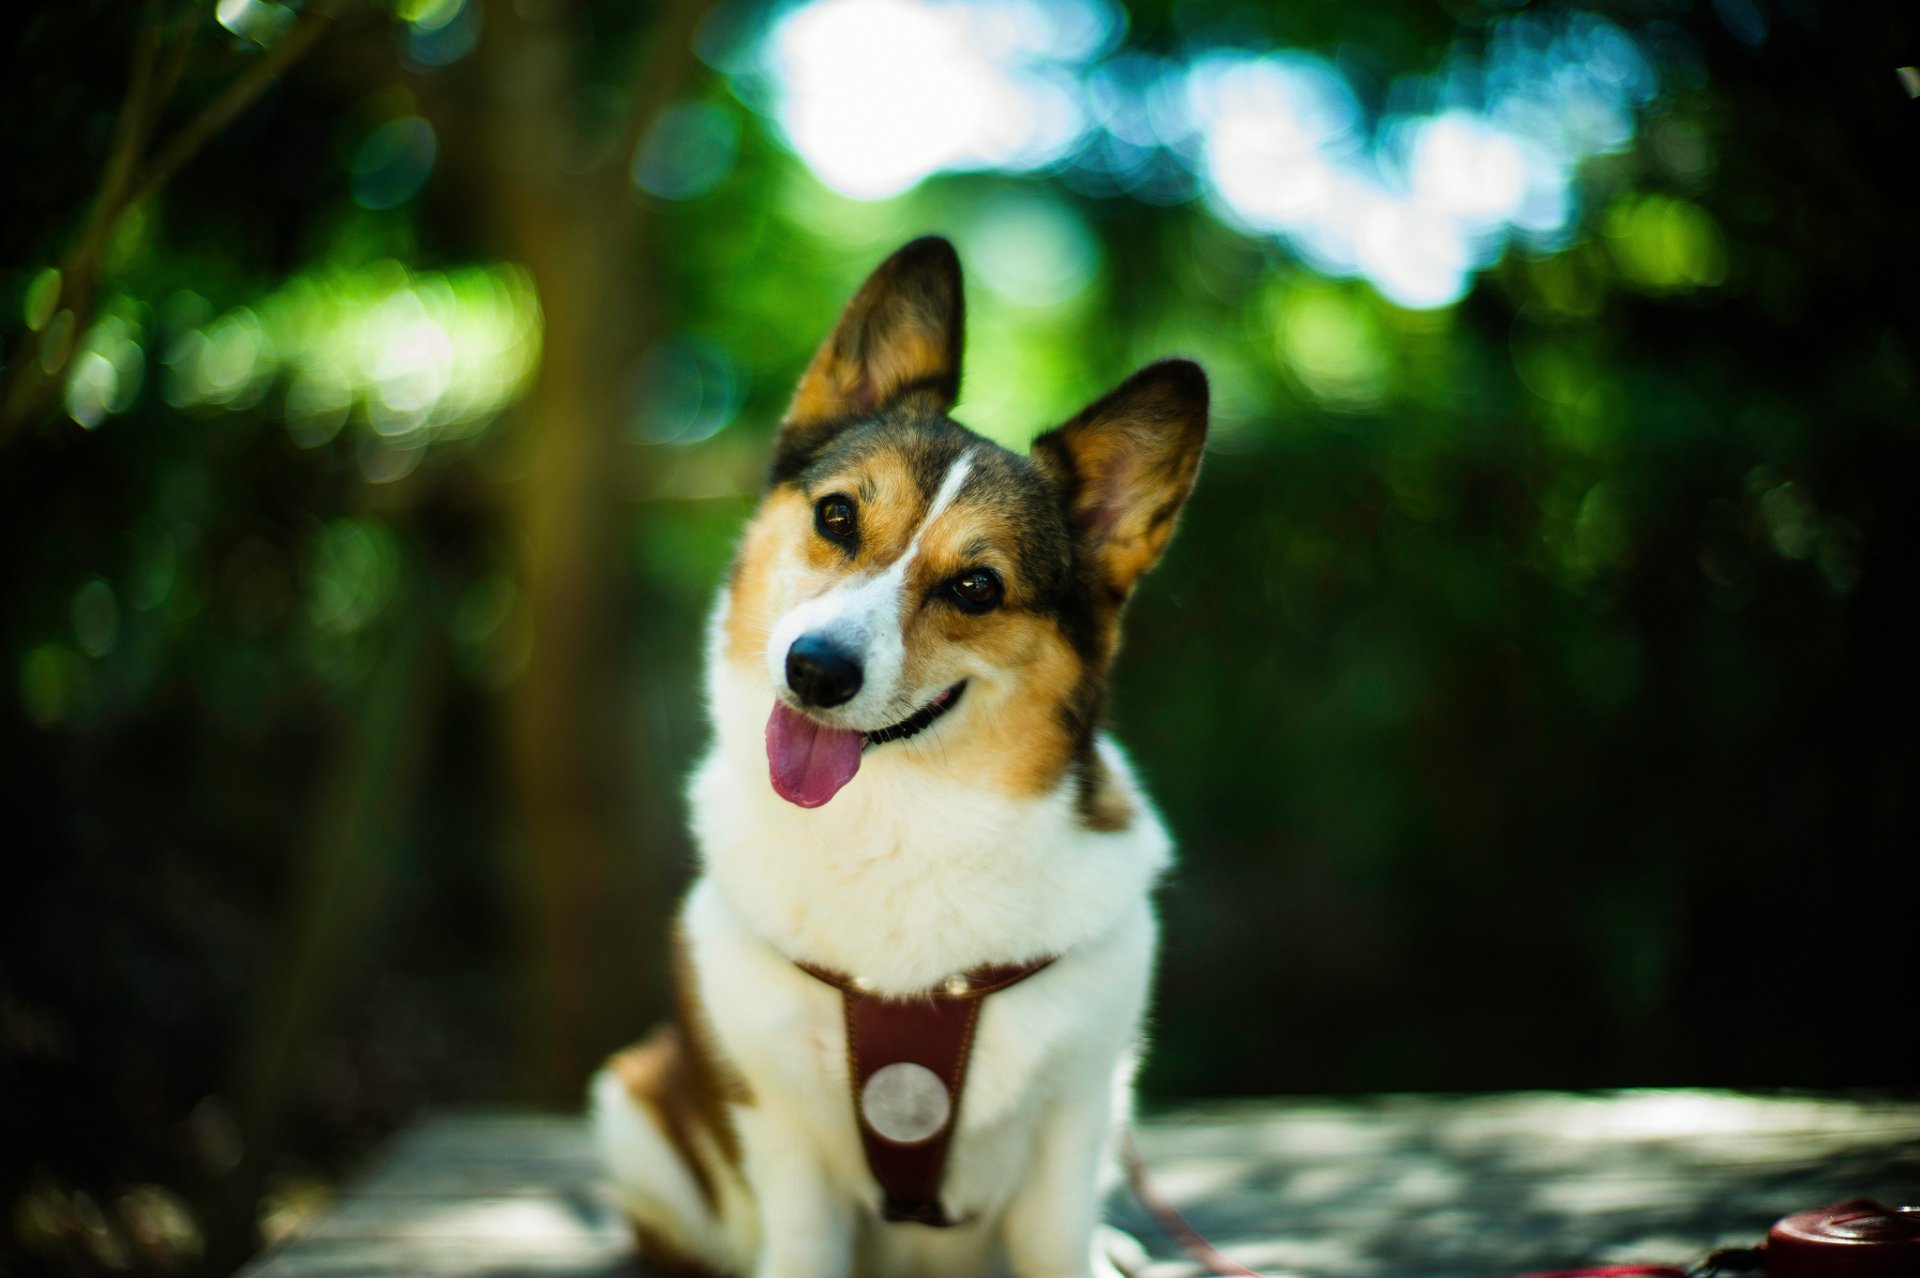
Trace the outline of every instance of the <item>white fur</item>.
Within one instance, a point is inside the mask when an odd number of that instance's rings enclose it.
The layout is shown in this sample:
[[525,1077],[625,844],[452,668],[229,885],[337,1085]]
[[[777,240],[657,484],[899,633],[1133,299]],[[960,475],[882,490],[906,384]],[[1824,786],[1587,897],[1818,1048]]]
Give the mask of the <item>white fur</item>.
[[[1082,828],[1068,782],[1041,798],[1008,799],[938,768],[945,739],[991,708],[969,698],[919,736],[867,752],[858,776],[825,806],[807,811],[780,799],[770,787],[762,734],[776,686],[770,667],[725,656],[725,595],[710,632],[708,687],[717,740],[691,782],[690,801],[704,868],[682,911],[697,990],[723,1057],[741,1072],[753,1101],[733,1108],[754,1213],[676,1235],[712,1264],[761,1278],[835,1278],[921,1274],[1079,1278],[1114,1274],[1097,1233],[1100,1198],[1111,1179],[1111,1138],[1126,1116],[1157,936],[1148,894],[1170,859],[1170,842],[1115,746],[1100,740],[1101,757],[1136,814],[1129,829],[1100,833]],[[984,1000],[942,1192],[948,1210],[973,1222],[950,1230],[882,1223],[873,1209],[879,1195],[864,1162],[849,1094],[840,994],[793,966],[798,958],[863,977],[881,992],[914,992],[980,964],[1020,961],[1049,953],[1061,956],[1046,972]],[[602,1143],[613,1142],[611,1165],[627,1202],[662,1205],[692,1186],[660,1167],[635,1164],[670,1157],[631,1135],[613,1095],[601,1103]],[[958,465],[941,488],[948,501],[966,476]]]
[[905,655],[902,629],[906,610],[904,595],[907,573],[917,556],[926,530],[954,501],[972,470],[972,460],[964,450],[951,464],[928,510],[905,551],[881,572],[849,581],[790,610],[774,625],[766,652],[767,674],[773,689],[788,693],[785,669],[787,652],[804,633],[824,632],[860,658],[864,678],[859,694],[835,710],[811,712],[834,725],[870,730],[883,728],[907,716],[943,689],[907,689],[900,684]]
[[685,1254],[729,1258],[734,1265],[750,1261],[752,1236],[740,1226],[751,1226],[750,1212],[735,1209],[731,1223],[723,1219],[728,1207],[745,1207],[743,1190],[723,1198],[719,1214],[707,1207],[690,1172],[682,1164],[655,1116],[636,1105],[614,1073],[604,1069],[594,1077],[590,1090],[590,1107],[598,1152],[619,1191],[623,1208],[652,1226]]

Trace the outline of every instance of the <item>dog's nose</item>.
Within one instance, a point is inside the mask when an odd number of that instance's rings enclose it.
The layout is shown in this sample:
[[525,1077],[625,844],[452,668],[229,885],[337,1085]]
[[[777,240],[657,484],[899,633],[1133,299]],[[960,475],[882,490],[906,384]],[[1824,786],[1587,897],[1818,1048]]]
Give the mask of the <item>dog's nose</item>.
[[828,708],[840,705],[852,699],[862,687],[863,673],[860,663],[844,649],[820,634],[807,634],[796,640],[788,652],[785,669],[788,685],[806,706]]

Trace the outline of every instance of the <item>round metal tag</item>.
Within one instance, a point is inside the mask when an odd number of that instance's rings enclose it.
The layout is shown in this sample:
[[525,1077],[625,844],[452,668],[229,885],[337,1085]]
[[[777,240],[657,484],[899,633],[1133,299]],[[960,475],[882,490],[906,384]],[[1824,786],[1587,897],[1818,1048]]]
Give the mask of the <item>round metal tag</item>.
[[951,1116],[952,1104],[946,1086],[934,1071],[913,1062],[897,1062],[878,1069],[867,1081],[860,1094],[861,1115],[869,1126],[884,1139],[897,1144],[913,1144],[929,1139],[945,1128]]

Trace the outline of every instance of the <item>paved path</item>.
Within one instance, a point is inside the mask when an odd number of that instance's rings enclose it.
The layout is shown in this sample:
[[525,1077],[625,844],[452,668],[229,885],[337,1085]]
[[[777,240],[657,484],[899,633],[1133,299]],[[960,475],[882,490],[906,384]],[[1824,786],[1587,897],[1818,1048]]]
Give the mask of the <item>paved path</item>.
[[[1544,1268],[1629,1260],[1688,1262],[1713,1246],[1752,1242],[1781,1214],[1862,1194],[1897,1203],[1920,1203],[1920,1104],[1753,1096],[1675,1090],[1588,1095],[1522,1094],[1468,1098],[1398,1097],[1215,1103],[1158,1112],[1140,1132],[1140,1147],[1161,1189],[1234,1259],[1278,1278],[1485,1278]],[[405,1132],[312,1228],[244,1271],[247,1278],[635,1278],[624,1227],[599,1184],[583,1123],[574,1118],[485,1112],[442,1115]],[[1113,1218],[1145,1241],[1157,1259],[1149,1278],[1179,1278],[1196,1273],[1129,1199],[1115,1198]]]

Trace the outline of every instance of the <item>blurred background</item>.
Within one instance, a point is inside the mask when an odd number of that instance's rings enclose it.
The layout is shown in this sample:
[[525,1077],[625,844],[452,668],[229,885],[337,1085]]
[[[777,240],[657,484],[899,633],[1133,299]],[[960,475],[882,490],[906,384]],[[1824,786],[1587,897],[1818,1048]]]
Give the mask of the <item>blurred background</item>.
[[490,1101],[575,1105],[592,1062],[661,1013],[663,929],[692,864],[678,789],[701,745],[699,633],[797,371],[865,272],[915,234],[951,235],[969,271],[970,342],[960,420],[1017,448],[1150,358],[1185,353],[1212,373],[1218,418],[1184,531],[1133,607],[1112,717],[1185,849],[1172,885],[1147,1096],[1676,1084],[1914,1090],[1920,1065],[1872,1012],[1907,1006],[1919,948],[1913,594],[1920,329],[1920,17],[1898,0],[1365,0],[1268,6],[1225,0],[817,0],[779,5],[611,0],[79,0],[17,14],[5,59],[0,276],[0,769],[8,802],[0,924],[0,1273],[219,1273],[307,1213],[374,1140],[425,1106]]

